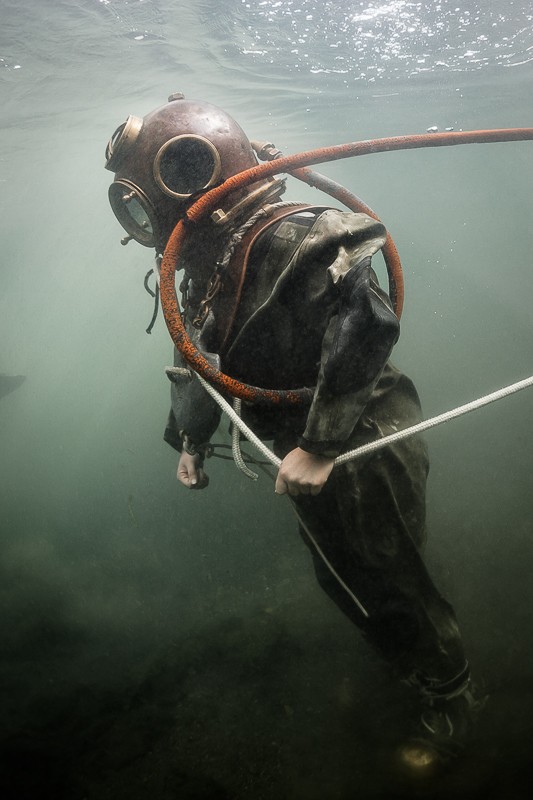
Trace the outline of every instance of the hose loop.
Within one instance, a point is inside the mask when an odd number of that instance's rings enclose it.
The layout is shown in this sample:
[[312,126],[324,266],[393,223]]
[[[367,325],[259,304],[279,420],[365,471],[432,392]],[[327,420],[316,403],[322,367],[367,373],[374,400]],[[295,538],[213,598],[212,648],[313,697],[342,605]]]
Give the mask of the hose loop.
[[468,144],[533,140],[533,128],[503,129],[437,133],[391,137],[350,143],[327,147],[278,158],[271,162],[264,163],[233,176],[201,197],[189,208],[185,220],[180,220],[169,237],[161,265],[160,298],[166,323],[172,340],[187,362],[206,380],[225,394],[229,394],[247,402],[273,404],[300,404],[309,402],[311,392],[307,389],[295,390],[268,390],[243,383],[213,368],[193,345],[184,328],[176,296],[174,283],[176,266],[185,240],[187,229],[199,222],[229,193],[269,176],[325,162],[374,153],[430,147],[450,146]]

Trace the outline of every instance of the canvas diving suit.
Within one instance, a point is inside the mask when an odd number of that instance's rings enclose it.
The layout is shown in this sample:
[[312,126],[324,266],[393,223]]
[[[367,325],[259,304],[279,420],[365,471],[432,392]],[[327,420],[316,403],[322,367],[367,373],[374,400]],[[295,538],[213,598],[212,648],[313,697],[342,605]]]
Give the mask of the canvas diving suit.
[[[222,347],[215,301],[200,332],[191,325],[207,288],[189,280],[185,313],[186,328],[200,350],[222,371],[248,384],[269,388],[315,387],[311,402],[303,407],[243,405],[243,418],[262,439],[273,441],[274,450],[281,458],[298,446],[306,451],[331,457],[420,421],[420,402],[412,382],[388,362],[399,333],[399,322],[370,265],[385,241],[385,226],[364,214],[319,208],[296,210],[264,228],[248,254],[242,292]],[[436,590],[420,555],[425,541],[425,490],[428,462],[424,441],[417,435],[335,468],[320,494],[292,497],[301,521],[303,539],[309,544],[306,527],[338,575],[369,612],[366,618],[311,544],[310,548],[319,583],[335,603],[362,631],[366,639],[394,667],[399,676],[421,689],[449,694],[468,679],[468,669],[453,608]],[[181,378],[171,385],[172,404],[164,439],[178,451],[185,445],[201,453],[219,426],[220,410],[195,379]],[[176,352],[175,365],[185,366],[180,354]]]

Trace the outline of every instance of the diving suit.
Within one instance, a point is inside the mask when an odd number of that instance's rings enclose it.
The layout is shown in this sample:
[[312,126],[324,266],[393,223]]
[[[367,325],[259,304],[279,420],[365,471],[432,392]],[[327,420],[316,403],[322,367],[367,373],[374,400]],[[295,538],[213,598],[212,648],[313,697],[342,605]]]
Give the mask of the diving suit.
[[[418,690],[424,709],[421,731],[411,742],[440,756],[455,749],[454,714],[459,714],[459,729],[472,705],[469,671],[454,610],[433,585],[421,555],[426,538],[425,495],[428,460],[425,442],[417,435],[332,469],[336,455],[420,421],[420,403],[414,384],[388,361],[399,334],[399,322],[372,268],[372,258],[384,245],[386,234],[383,224],[363,214],[329,208],[282,203],[283,182],[272,180],[234,191],[225,198],[216,224],[212,219],[192,228],[177,268],[185,274],[181,284],[184,325],[196,348],[218,369],[240,381],[265,388],[310,388],[308,403],[292,406],[243,404],[242,416],[258,436],[271,442],[282,461],[275,491],[289,494],[297,511],[302,537],[310,549],[319,584],[402,679]],[[143,119],[131,117],[114,134],[107,148],[107,167],[116,173],[109,195],[114,212],[131,237],[162,254],[172,229],[198,194],[258,162],[245,134],[230,116],[216,107],[177,95]],[[163,438],[181,454],[177,477],[187,487],[199,489],[208,485],[203,460],[220,420],[220,411],[176,349],[170,413]],[[230,259],[223,259],[233,235]],[[216,293],[212,290],[214,275],[219,275]],[[255,224],[244,225],[259,211]],[[233,241],[240,225],[243,237]]]

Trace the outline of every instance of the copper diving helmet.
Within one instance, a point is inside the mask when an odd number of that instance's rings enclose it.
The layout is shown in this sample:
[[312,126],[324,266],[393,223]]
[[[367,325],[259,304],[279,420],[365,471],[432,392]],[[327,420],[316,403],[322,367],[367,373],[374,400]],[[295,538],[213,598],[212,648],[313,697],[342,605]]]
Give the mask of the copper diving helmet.
[[[109,198],[114,213],[128,234],[123,243],[133,239],[162,253],[172,230],[196,196],[236,174],[258,164],[257,158],[244,131],[226,112],[206,102],[185,99],[182,93],[170,95],[168,102],[143,118],[131,116],[115,131],[106,148],[106,168],[115,173],[115,179],[109,189]],[[229,196],[229,206],[237,204],[251,191],[247,188]]]

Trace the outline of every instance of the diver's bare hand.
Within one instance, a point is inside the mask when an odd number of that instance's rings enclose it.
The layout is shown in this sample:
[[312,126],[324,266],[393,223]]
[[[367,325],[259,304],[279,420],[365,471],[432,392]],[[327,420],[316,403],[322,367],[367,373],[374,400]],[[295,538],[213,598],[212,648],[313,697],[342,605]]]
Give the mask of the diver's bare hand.
[[199,454],[191,455],[185,451],[181,452],[177,470],[177,480],[190,489],[202,489],[207,487],[209,483],[209,479],[202,467],[202,459]]
[[281,463],[276,481],[275,492],[279,494],[288,493],[293,496],[303,494],[318,495],[329,477],[334,464],[334,458],[310,453],[298,447],[288,453]]

